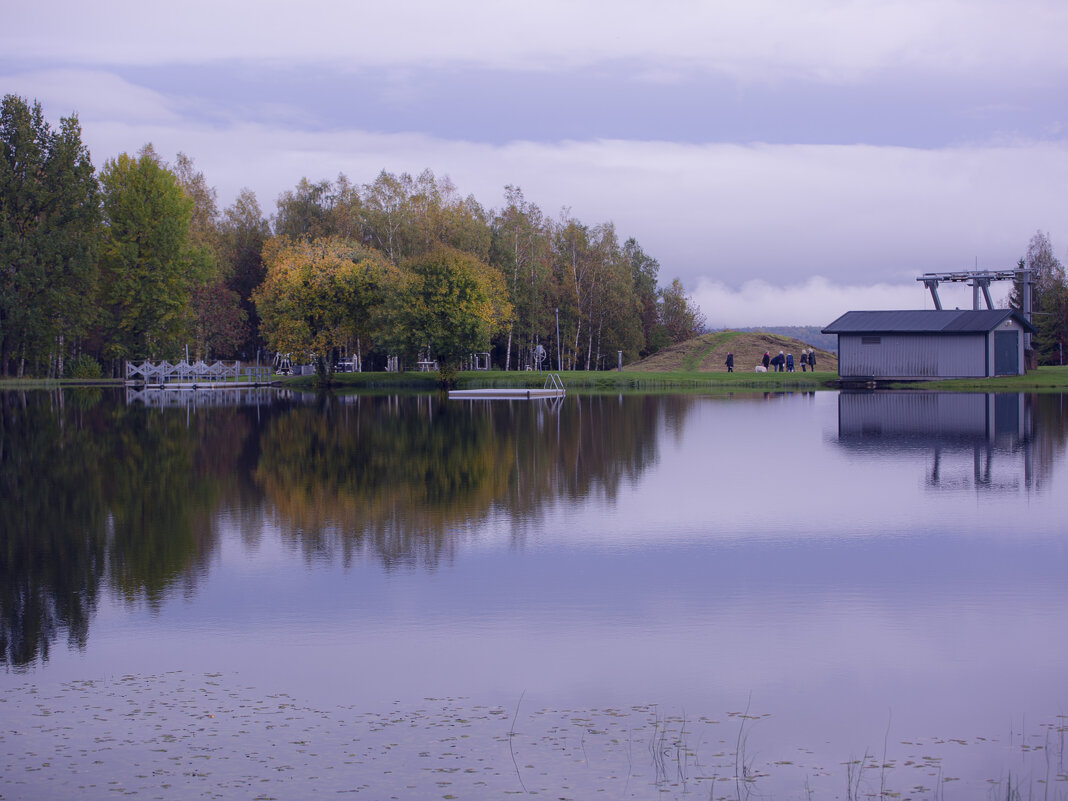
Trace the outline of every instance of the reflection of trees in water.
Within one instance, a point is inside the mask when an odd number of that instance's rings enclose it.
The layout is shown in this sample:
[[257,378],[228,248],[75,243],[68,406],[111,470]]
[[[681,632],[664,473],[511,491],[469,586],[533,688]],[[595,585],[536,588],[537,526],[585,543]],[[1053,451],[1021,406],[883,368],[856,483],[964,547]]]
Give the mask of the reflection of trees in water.
[[577,396],[555,405],[540,401],[444,402],[435,397],[394,397],[350,397],[351,404],[324,397],[319,409],[299,408],[272,420],[263,433],[257,478],[287,531],[311,558],[339,553],[347,563],[357,553],[373,552],[387,564],[434,564],[450,556],[473,524],[501,511],[517,530],[559,498],[578,499],[600,492],[607,500],[615,499],[625,481],[634,480],[656,459],[656,431],[662,415],[678,420],[693,403],[693,398]]
[[493,473],[494,445],[490,431],[468,413],[432,398],[363,397],[346,404],[324,395],[318,407],[296,408],[269,421],[260,439],[260,462],[254,474],[270,504],[283,521],[283,536],[295,538],[310,556],[329,556],[339,549],[347,562],[369,542],[388,564],[420,557],[433,564],[450,543],[446,529],[450,526],[463,527],[463,510],[470,499],[491,498],[501,477]]
[[693,398],[578,396],[555,406],[540,402],[454,403],[431,397],[323,398],[318,407],[155,409],[117,404],[109,392],[68,391],[0,393],[0,608],[0,663],[20,668],[48,658],[51,644],[64,633],[71,647],[83,648],[103,584],[125,602],[157,608],[174,592],[192,592],[216,547],[220,526],[235,527],[248,542],[261,536],[267,498],[286,535],[313,557],[371,553],[387,564],[435,564],[451,555],[475,525],[499,513],[516,535],[558,501],[600,496],[610,502],[657,459],[656,433],[664,423],[678,431]]
[[0,543],[0,662],[20,667],[48,657],[50,645],[64,630],[71,647],[85,647],[90,617],[96,608],[99,584],[106,563],[105,506],[95,482],[99,482],[100,445],[86,419],[88,413],[75,404],[64,405],[63,393],[0,393]]
[[144,602],[156,608],[175,587],[191,588],[214,547],[219,501],[238,479],[234,460],[246,450],[250,426],[236,410],[188,417],[181,409],[167,413],[100,402],[100,390],[56,392],[0,393],[0,566],[0,661],[18,667],[48,658],[50,644],[64,631],[72,647],[84,648],[90,620],[104,579],[127,602]]
[[1054,464],[1062,459],[1068,439],[1068,396],[1059,394],[1034,394],[1025,396],[1025,403],[1032,413],[1033,429],[1029,444],[1034,486],[1040,490],[1051,479]]
[[216,542],[219,501],[233,478],[233,458],[241,450],[235,440],[247,439],[248,429],[239,416],[221,409],[218,413],[187,416],[182,412],[164,413],[134,405],[110,407],[116,416],[108,442],[107,462],[118,467],[103,477],[101,489],[109,507],[109,585],[128,602],[145,602],[155,610],[176,586],[191,591]]

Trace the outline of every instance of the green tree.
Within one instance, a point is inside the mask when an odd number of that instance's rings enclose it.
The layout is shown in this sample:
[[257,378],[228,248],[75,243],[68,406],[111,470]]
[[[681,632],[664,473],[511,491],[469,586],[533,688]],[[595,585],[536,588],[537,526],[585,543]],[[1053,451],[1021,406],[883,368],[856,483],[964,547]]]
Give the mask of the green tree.
[[659,262],[644,251],[634,238],[630,238],[623,244],[624,253],[630,264],[637,302],[643,342],[640,355],[647,356],[658,350],[666,344],[655,336],[659,317],[658,286]]
[[303,177],[293,191],[283,192],[277,202],[277,212],[274,222],[275,235],[296,240],[308,240],[325,237],[332,234],[329,217],[329,197],[331,186],[329,181],[312,183]]
[[661,294],[661,324],[671,344],[682,342],[699,335],[706,325],[705,319],[701,311],[686,294],[680,280],[676,277],[667,289],[663,290]]
[[271,240],[264,249],[266,276],[262,285],[252,293],[262,324],[262,332],[269,348],[275,351],[313,358],[320,380],[325,383],[332,379],[337,351],[365,344],[374,328],[375,316],[387,287],[396,283],[396,270],[373,251],[346,240],[329,238],[307,241]]
[[101,252],[102,302],[106,316],[104,355],[108,358],[140,358],[176,355],[190,334],[193,320],[191,300],[193,290],[210,276],[214,266],[205,250],[191,245],[189,233],[194,201],[184,192],[175,175],[164,167],[149,144],[136,159],[125,154],[107,162],[101,176],[105,230]]
[[[1032,348],[1039,364],[1062,364],[1064,345],[1068,339],[1068,285],[1064,267],[1055,255],[1053,246],[1048,234],[1037,230],[1029,242],[1025,255],[1018,263],[1018,269],[1030,269],[1032,278],[1032,302],[1033,322],[1039,332],[1032,336]],[[1011,308],[1022,309],[1021,287],[1016,283],[1010,295],[1009,302]]]
[[252,359],[263,342],[259,332],[260,320],[251,294],[263,282],[266,272],[263,260],[264,246],[270,236],[270,228],[263,216],[254,193],[244,188],[231,206],[224,211],[219,227],[220,233],[220,250],[226,286],[236,294],[247,322],[244,340],[236,347],[245,359]]
[[411,193],[412,180],[410,175],[395,176],[383,170],[373,183],[364,186],[363,212],[368,241],[379,250],[394,264],[399,264],[410,252],[410,244],[413,238],[411,219],[407,205],[407,200]]
[[520,187],[505,186],[506,205],[493,219],[490,261],[502,274],[507,284],[510,301],[514,309],[513,318],[509,323],[504,343],[504,367],[522,369],[531,366],[532,349],[539,345],[546,347],[555,343],[553,266],[552,235],[551,225],[537,205],[527,202]]
[[497,270],[474,256],[451,248],[442,248],[410,260],[404,264],[402,289],[390,298],[387,324],[382,338],[386,344],[411,358],[425,351],[438,362],[440,383],[449,384],[464,358],[472,353],[488,349],[491,336],[506,324],[512,313],[503,278]]
[[216,357],[236,355],[249,337],[247,326],[247,313],[241,303],[241,297],[229,284],[233,266],[223,256],[223,241],[214,188],[209,186],[202,172],[195,169],[194,161],[183,153],[179,153],[173,170],[181,188],[193,202],[189,228],[189,249],[206,268],[201,282],[194,286],[191,296],[193,320],[192,339],[197,357],[208,359]]
[[28,362],[34,371],[62,375],[64,358],[74,353],[93,320],[99,210],[97,182],[87,149],[83,146],[77,117],[63,118],[57,131],[46,123],[39,102],[31,105],[15,95],[6,95],[0,109],[0,374],[7,375],[13,363],[21,376]]

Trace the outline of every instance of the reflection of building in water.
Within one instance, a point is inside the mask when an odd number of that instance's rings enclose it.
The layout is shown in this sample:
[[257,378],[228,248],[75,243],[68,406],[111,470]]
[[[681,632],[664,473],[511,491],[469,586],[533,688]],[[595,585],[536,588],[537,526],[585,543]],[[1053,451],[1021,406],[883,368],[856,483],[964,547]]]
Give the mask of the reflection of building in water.
[[1033,452],[1034,414],[1030,397],[1019,394],[950,393],[893,391],[889,392],[842,392],[839,397],[839,444],[876,456],[895,453],[929,453],[926,484],[933,489],[1010,491],[1037,488]]
[[293,401],[298,393],[287,390],[268,388],[222,388],[200,389],[185,388],[181,389],[137,388],[128,385],[126,389],[126,404],[140,403],[153,408],[170,408],[268,405],[283,400],[289,402]]

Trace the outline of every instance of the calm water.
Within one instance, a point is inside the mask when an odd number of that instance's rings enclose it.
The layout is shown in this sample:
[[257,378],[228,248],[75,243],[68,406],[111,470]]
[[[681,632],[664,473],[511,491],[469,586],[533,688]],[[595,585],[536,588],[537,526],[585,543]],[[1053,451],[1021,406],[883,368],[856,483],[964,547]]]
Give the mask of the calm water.
[[347,795],[370,798],[489,798],[528,793],[550,798],[860,798],[892,793],[908,798],[1068,798],[1064,727],[1068,710],[1067,397],[1059,396],[834,393],[738,396],[573,396],[557,402],[459,402],[427,396],[301,396],[267,392],[218,407],[169,395],[170,405],[98,391],[0,394],[0,798],[302,798]]

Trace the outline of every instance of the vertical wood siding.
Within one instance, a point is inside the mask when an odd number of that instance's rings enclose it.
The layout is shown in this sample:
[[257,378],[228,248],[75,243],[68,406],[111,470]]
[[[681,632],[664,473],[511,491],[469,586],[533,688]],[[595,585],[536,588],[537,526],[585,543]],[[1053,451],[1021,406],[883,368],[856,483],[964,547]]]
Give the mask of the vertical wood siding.
[[987,334],[935,335],[909,335],[893,334],[879,336],[880,344],[863,344],[861,334],[840,334],[839,339],[839,373],[840,377],[912,378],[984,377],[987,373],[988,339]]

